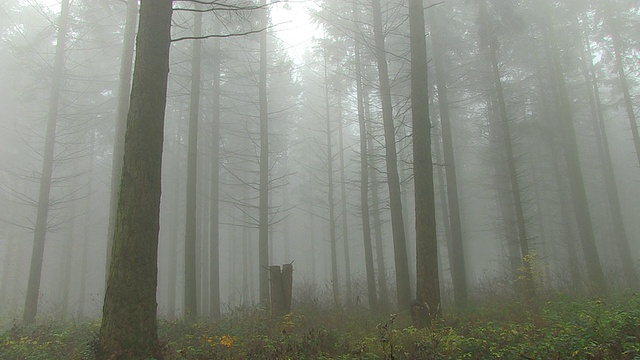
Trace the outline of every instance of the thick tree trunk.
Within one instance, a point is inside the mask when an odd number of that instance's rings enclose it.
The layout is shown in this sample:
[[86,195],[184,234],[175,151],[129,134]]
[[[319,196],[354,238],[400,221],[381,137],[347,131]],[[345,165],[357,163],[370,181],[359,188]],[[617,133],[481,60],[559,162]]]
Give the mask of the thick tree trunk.
[[47,118],[47,127],[45,137],[42,168],[40,176],[39,193],[33,247],[23,318],[24,325],[34,323],[37,312],[45,242],[46,237],[51,185],[55,148],[55,142],[61,89],[64,72],[65,53],[69,18],[69,0],[62,0],[61,11],[58,22],[58,30],[53,68],[52,81]]
[[424,12],[423,0],[409,0],[409,9],[411,62],[411,99],[413,134],[413,160],[415,195],[416,243],[416,274],[417,284],[416,288],[417,300],[421,303],[426,304],[426,310],[418,321],[418,325],[423,325],[438,318],[441,314],[438,260],[438,249],[435,213],[435,197],[433,183],[433,168],[431,150],[431,125],[429,114],[428,88]]
[[99,338],[100,350],[99,359],[142,359],[150,357],[163,358],[158,348],[156,291],[157,285],[157,261],[164,117],[169,66],[170,33],[172,9],[172,0],[141,0],[140,23],[137,38],[137,48],[125,143],[123,168],[115,230],[113,251],[103,310],[103,315]]
[[465,262],[461,220],[454,152],[447,88],[446,59],[446,45],[439,20],[435,9],[429,9],[429,19],[431,27],[432,38],[438,102],[442,132],[442,137],[448,208],[448,216],[449,220],[448,227],[451,235],[450,240],[451,245],[450,264],[454,297],[454,302],[458,308],[467,303],[467,292]]
[[[378,305],[375,280],[375,273],[373,261],[373,251],[371,233],[369,202],[368,192],[369,184],[369,175],[367,137],[367,128],[365,116],[363,86],[363,81],[361,58],[361,45],[357,39],[354,43],[354,53],[356,84],[356,91],[360,144],[360,200],[363,231],[363,236],[367,289],[368,300],[370,309],[374,310],[378,310]],[[358,15],[359,11],[357,3],[354,1],[352,10],[355,24],[358,24],[359,19]]]
[[[260,59],[259,82],[259,101],[260,123],[260,159],[259,206],[259,286],[260,302],[268,303],[270,298],[269,293],[269,274],[267,270],[269,266],[269,132],[267,97],[267,37],[268,11],[266,7],[260,10],[260,20],[261,26],[264,30],[260,33]],[[261,5],[266,6],[267,0],[261,0]]]
[[105,280],[105,287],[108,276],[114,235],[119,188],[122,174],[122,167],[124,152],[124,143],[130,94],[136,31],[136,27],[138,18],[138,0],[127,0],[127,9],[123,40],[119,77],[118,100],[115,129],[111,174],[109,217],[107,240],[107,250]]
[[408,308],[411,297],[406,241],[402,210],[400,183],[399,179],[397,161],[397,153],[395,140],[395,128],[393,119],[390,84],[386,59],[385,42],[382,24],[382,16],[380,0],[372,0],[373,10],[373,19],[375,43],[375,52],[378,69],[384,128],[387,180],[389,191],[395,262],[396,296],[398,309],[404,309]]
[[[201,50],[201,40],[194,40],[192,46],[191,91],[188,136],[187,177],[186,210],[185,241],[185,317],[198,317],[198,305],[197,256],[197,237],[196,203],[197,199],[196,189],[197,175],[198,129],[200,94]],[[193,32],[195,37],[201,36],[202,30],[202,13],[196,12],[194,16],[194,28]]]

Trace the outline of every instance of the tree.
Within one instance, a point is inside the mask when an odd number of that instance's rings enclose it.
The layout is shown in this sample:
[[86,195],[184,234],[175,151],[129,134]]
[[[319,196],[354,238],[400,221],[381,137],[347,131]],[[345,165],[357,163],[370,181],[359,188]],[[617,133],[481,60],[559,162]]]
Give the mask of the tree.
[[127,7],[126,18],[120,63],[118,98],[118,103],[116,113],[116,119],[112,162],[109,213],[109,219],[107,237],[107,250],[106,263],[105,282],[108,275],[111,256],[113,236],[115,228],[115,224],[118,196],[122,170],[122,165],[124,149],[124,141],[129,103],[136,31],[138,15],[138,0],[127,0]]
[[573,205],[575,213],[581,242],[592,292],[598,294],[606,293],[607,288],[594,234],[590,210],[588,204],[581,163],[577,144],[574,121],[567,87],[561,53],[556,37],[555,20],[552,10],[547,6],[545,10],[545,18],[550,23],[543,24],[547,41],[547,48],[550,76],[554,81],[554,86],[557,90],[558,96],[559,114],[558,125],[564,151],[564,156],[569,178]]
[[194,317],[198,317],[198,308],[197,289],[199,288],[196,274],[197,268],[196,253],[198,252],[196,248],[197,240],[196,201],[198,138],[198,126],[200,102],[200,95],[201,51],[201,40],[197,39],[202,36],[202,12],[196,12],[194,16],[194,39],[192,51],[191,84],[189,118],[188,140],[187,173],[187,188],[185,246],[185,311],[187,316]]
[[423,325],[434,320],[441,314],[439,277],[438,270],[438,250],[435,215],[435,200],[433,178],[433,168],[431,150],[431,126],[429,114],[427,62],[423,0],[409,0],[409,7],[411,66],[411,100],[413,135],[413,158],[415,197],[417,280],[416,297],[419,302],[427,305],[425,311],[420,314],[422,318],[418,321],[418,325]]
[[513,278],[518,279],[520,275],[524,276],[523,288],[525,297],[530,300],[535,297],[535,286],[531,268],[531,262],[527,260],[531,255],[529,241],[527,237],[526,226],[523,207],[521,184],[521,180],[516,168],[516,157],[514,154],[512,133],[506,108],[504,93],[497,56],[499,42],[492,21],[488,13],[487,5],[485,0],[480,0],[480,29],[481,39],[486,45],[491,64],[492,76],[496,98],[502,133],[504,140],[504,152],[506,156],[506,160],[511,191],[516,219],[518,234],[518,242],[520,246],[520,250],[522,274],[515,274]]
[[50,95],[47,117],[47,125],[39,190],[36,222],[34,232],[34,241],[23,318],[24,324],[30,324],[34,322],[37,312],[45,242],[46,235],[54,157],[56,137],[56,129],[58,117],[61,88],[63,79],[66,41],[69,19],[69,0],[63,0],[61,4],[61,11],[58,21],[58,29]]
[[457,173],[456,169],[448,97],[446,66],[447,59],[445,38],[443,33],[444,29],[436,12],[437,8],[429,9],[429,19],[431,30],[431,37],[433,45],[433,55],[436,79],[438,105],[441,126],[448,206],[448,221],[445,225],[450,233],[451,253],[449,257],[451,261],[450,267],[453,283],[454,297],[456,306],[463,306],[467,301],[467,295],[464,251],[460,210],[458,195]]
[[391,217],[393,237],[395,266],[396,270],[397,306],[401,309],[407,308],[411,298],[407,251],[402,209],[400,183],[398,172],[396,142],[391,99],[391,92],[385,48],[385,40],[383,30],[381,5],[379,0],[372,0],[373,10],[373,22],[375,42],[375,52],[378,69],[384,128],[384,137],[386,156],[386,166],[390,200]]
[[[365,263],[368,301],[370,309],[378,309],[378,302],[376,292],[375,276],[373,260],[373,253],[368,191],[369,189],[369,173],[367,138],[367,126],[365,116],[364,101],[363,76],[361,56],[361,44],[357,39],[354,43],[354,55],[355,69],[357,110],[359,130],[360,152],[360,200],[363,231],[363,239],[365,255]],[[359,22],[359,10],[357,2],[353,2],[352,8],[353,18],[353,22],[357,25]]]
[[[260,168],[259,193],[259,261],[260,268],[259,279],[259,288],[260,302],[265,302],[269,300],[269,275],[267,270],[269,265],[269,119],[267,99],[267,36],[268,10],[265,6],[260,12],[260,23],[263,30],[260,34],[260,50],[259,89],[260,143],[260,155],[259,164]],[[260,0],[263,7],[267,4],[266,0]]]
[[99,359],[138,359],[152,357],[161,357],[158,347],[156,314],[157,256],[159,221],[161,169],[164,117],[168,77],[172,0],[142,0],[140,4],[140,17],[132,87],[125,139],[123,167],[111,262],[104,302],[102,322],[99,337]]

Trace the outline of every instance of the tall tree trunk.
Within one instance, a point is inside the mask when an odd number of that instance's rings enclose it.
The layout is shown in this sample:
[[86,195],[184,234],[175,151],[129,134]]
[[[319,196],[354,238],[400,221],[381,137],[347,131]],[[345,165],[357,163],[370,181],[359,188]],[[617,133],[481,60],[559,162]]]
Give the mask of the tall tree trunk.
[[456,169],[447,89],[447,78],[446,63],[447,59],[446,48],[446,43],[444,39],[443,28],[434,9],[429,9],[429,20],[431,27],[435,69],[438,104],[442,134],[444,164],[448,205],[448,212],[449,224],[444,227],[450,231],[451,254],[449,255],[454,297],[454,301],[457,307],[463,306],[467,301],[466,273],[464,255],[464,241],[463,241]]
[[324,61],[324,78],[325,82],[324,86],[325,94],[325,108],[326,112],[325,116],[326,126],[327,156],[327,168],[328,190],[327,194],[328,198],[328,207],[329,209],[328,220],[330,239],[331,271],[331,276],[332,290],[335,304],[339,305],[339,285],[338,281],[336,231],[334,195],[333,172],[332,132],[331,123],[331,113],[329,95],[328,73],[327,68],[328,56],[325,50]]
[[[209,312],[212,319],[216,320],[220,318],[220,279],[219,270],[220,265],[219,252],[219,243],[220,239],[219,228],[219,209],[220,159],[220,112],[221,104],[220,100],[221,72],[221,53],[220,40],[217,38],[213,38],[213,93],[212,98],[213,102],[212,125],[211,181],[210,226],[209,262],[210,280],[210,307]],[[220,27],[218,21],[214,19],[214,33],[217,33]]]
[[52,77],[52,81],[47,118],[47,124],[43,157],[42,170],[40,176],[39,194],[34,235],[34,239],[27,290],[24,308],[23,319],[24,324],[34,323],[37,312],[45,242],[46,237],[51,185],[55,148],[56,129],[59,109],[60,95],[64,73],[64,66],[69,16],[69,0],[62,0],[60,15],[58,21],[58,29]]
[[[382,225],[380,215],[380,200],[378,174],[375,168],[375,152],[373,144],[373,136],[368,134],[367,138],[369,167],[369,173],[371,181],[371,186],[372,206],[371,211],[373,219],[373,225],[375,240],[376,260],[376,264],[378,272],[378,280],[379,296],[378,301],[379,309],[384,312],[389,306],[389,293],[388,286],[382,234]],[[368,94],[363,86],[363,98],[365,106],[365,118],[371,128]]]
[[[358,118],[360,147],[360,200],[363,231],[363,236],[367,289],[368,300],[370,309],[374,310],[378,310],[378,305],[375,280],[375,273],[373,261],[373,254],[368,191],[369,185],[369,176],[367,137],[367,129],[364,106],[363,81],[361,58],[361,44],[357,39],[354,43],[354,51],[356,86],[356,91]],[[359,23],[359,11],[357,2],[354,1],[352,10],[355,25]]]
[[618,29],[618,25],[613,13],[612,5],[607,5],[605,21],[608,26],[612,41],[616,65],[616,70],[618,74],[621,89],[623,93],[627,114],[633,138],[636,153],[639,165],[640,165],[640,137],[635,113],[633,107],[633,101],[631,97],[623,62],[623,56],[621,52],[621,43],[620,34]]
[[[186,317],[198,317],[198,279],[197,252],[196,245],[199,243],[197,239],[196,203],[197,199],[197,180],[198,124],[199,117],[201,58],[201,40],[194,40],[192,46],[191,89],[188,136],[187,177],[186,212],[185,241],[185,313]],[[194,15],[194,38],[202,35],[202,13],[197,11]]]
[[433,168],[431,150],[431,124],[429,116],[428,88],[424,12],[423,0],[409,0],[409,7],[411,66],[411,99],[413,134],[413,159],[415,198],[417,281],[416,292],[418,301],[427,305],[425,312],[419,315],[427,317],[419,320],[417,325],[423,325],[437,318],[441,314],[438,260],[438,252],[437,233],[435,215],[435,199],[433,183]]
[[373,19],[375,43],[375,53],[378,70],[384,127],[387,179],[389,189],[391,216],[394,250],[396,287],[397,291],[396,296],[398,309],[407,309],[411,298],[406,241],[402,210],[400,185],[397,162],[397,153],[395,139],[395,128],[393,119],[390,84],[386,59],[385,42],[382,24],[382,16],[380,0],[372,0],[373,10]]
[[103,309],[102,323],[99,337],[100,359],[162,357],[158,347],[156,290],[157,286],[157,262],[164,116],[166,101],[172,7],[172,0],[141,0],[139,29],[137,37],[137,48],[125,143],[125,149],[112,256]]
[[[562,229],[562,236],[568,257],[568,264],[571,283],[573,284],[573,291],[578,294],[582,294],[584,290],[579,261],[577,252],[576,241],[571,224],[575,222],[571,217],[571,212],[568,205],[570,201],[566,193],[563,181],[564,177],[560,170],[560,163],[562,160],[562,153],[558,149],[558,145],[552,132],[557,128],[548,109],[553,107],[552,103],[546,94],[545,88],[547,87],[542,79],[542,75],[544,70],[541,64],[538,68],[538,73],[537,80],[539,84],[540,94],[540,98],[543,104],[542,109],[542,114],[546,125],[550,132],[545,138],[546,142],[546,147],[549,151],[553,167],[553,175],[560,205],[560,210]],[[559,97],[557,89],[552,86],[552,98],[556,99]]]
[[497,203],[501,218],[504,241],[501,245],[503,250],[506,248],[505,254],[508,258],[509,270],[512,280],[515,281],[518,276],[519,269],[521,265],[521,256],[518,241],[517,223],[513,209],[513,197],[511,193],[508,169],[504,161],[504,146],[502,143],[504,139],[501,133],[501,125],[495,110],[498,107],[496,97],[492,93],[487,100],[487,115],[489,132],[489,136],[491,140],[492,150],[498,159],[493,162],[493,172]]
[[504,97],[504,92],[499,68],[497,59],[498,45],[498,40],[493,28],[487,12],[486,2],[483,0],[480,3],[480,15],[488,37],[488,54],[490,58],[493,80],[497,98],[498,112],[500,118],[502,133],[504,141],[506,159],[518,231],[518,236],[522,260],[522,275],[524,279],[523,289],[525,293],[526,298],[532,300],[535,296],[535,287],[530,258],[531,254],[526,229],[519,178],[516,168],[515,158],[513,148],[511,130]]
[[267,270],[269,265],[269,132],[267,97],[267,39],[268,9],[266,8],[267,0],[261,0],[260,4],[265,8],[260,10],[260,22],[261,26],[264,30],[260,33],[260,58],[259,81],[259,101],[260,123],[260,163],[259,201],[259,288],[260,302],[267,304],[270,298],[269,294],[269,275]]
[[350,306],[352,297],[352,288],[349,250],[348,222],[347,205],[346,180],[345,169],[344,150],[345,152],[344,143],[342,109],[341,100],[338,106],[339,115],[338,116],[338,137],[340,172],[341,204],[341,209],[342,233],[344,249],[345,268],[346,304]]
[[[632,288],[637,288],[640,284],[631,253],[622,210],[619,198],[617,185],[611,157],[602,108],[602,104],[593,61],[588,24],[583,20],[583,26],[586,55],[582,57],[588,60],[584,70],[585,81],[588,86],[588,94],[592,115],[593,124],[600,160],[602,165],[607,198],[612,217],[613,229],[627,285]],[[623,71],[619,73],[623,88],[626,84],[624,75],[621,62],[616,65]],[[627,109],[633,115],[631,105],[627,103]],[[627,101],[628,91],[627,87],[625,101]],[[637,128],[633,136],[637,136]],[[616,52],[616,57],[620,56]]]
[[136,29],[138,17],[138,0],[127,0],[127,9],[122,48],[119,77],[118,100],[116,115],[116,119],[111,174],[109,213],[109,218],[107,238],[107,250],[105,280],[105,287],[108,276],[115,228],[117,205],[119,193],[119,189],[122,173],[122,167],[124,152],[124,143],[129,102],[135,43]]
[[92,209],[94,204],[92,200],[94,180],[96,132],[91,132],[91,155],[89,159],[88,170],[87,192],[86,197],[84,215],[84,223],[81,258],[79,295],[77,316],[81,319],[85,316],[85,306],[86,286],[88,278],[87,270],[88,266],[88,258],[90,238],[93,229],[92,218]]
[[[547,49],[550,60],[551,79],[553,79],[559,95],[558,101],[560,110],[559,129],[561,135],[572,196],[573,205],[576,215],[578,230],[581,241],[592,293],[601,294],[606,293],[607,289],[593,230],[592,222],[582,173],[570,102],[566,86],[560,51],[557,44],[553,19],[548,26],[546,35],[547,39]],[[549,10],[549,20],[554,18]]]
[[[68,221],[64,243],[64,252],[60,258],[63,262],[62,283],[60,287],[62,291],[61,315],[62,319],[66,319],[71,314],[69,311],[69,298],[71,287],[71,281],[72,263],[75,262],[73,252],[76,241],[75,237],[76,223],[75,217],[76,209],[76,201],[72,200],[69,207],[67,210],[67,223]],[[77,179],[74,179],[73,189],[77,189],[79,185]],[[73,176],[77,175],[77,165],[73,165]],[[85,277],[84,273],[80,276]]]
[[[175,213],[171,220],[171,230],[168,241],[169,251],[169,260],[167,265],[168,271],[167,288],[168,286],[167,301],[168,318],[173,320],[176,316],[176,308],[178,267],[178,249],[183,244],[179,234],[180,224],[180,217]],[[176,133],[172,142],[169,143],[174,146],[173,153],[174,165],[172,173],[174,177],[172,196],[172,209],[176,210],[181,208],[181,201],[178,189],[180,189],[181,181],[180,179],[184,169],[181,161],[182,145],[179,139],[179,134],[180,130],[176,128]]]

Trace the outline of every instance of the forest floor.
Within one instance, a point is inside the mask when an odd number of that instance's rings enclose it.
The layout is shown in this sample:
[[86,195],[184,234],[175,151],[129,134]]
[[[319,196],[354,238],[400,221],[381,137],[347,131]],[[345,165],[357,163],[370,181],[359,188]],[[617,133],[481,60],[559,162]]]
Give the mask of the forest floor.
[[[567,297],[558,297],[541,303],[536,310],[517,302],[495,302],[469,308],[455,313],[447,312],[442,320],[435,322],[430,328],[418,329],[410,325],[409,314],[370,315],[366,310],[357,308],[344,309],[299,306],[297,311],[276,320],[265,311],[257,309],[238,309],[229,313],[219,322],[194,322],[181,319],[173,321],[161,320],[159,336],[165,359],[452,359],[640,359],[640,296],[635,294],[603,299],[578,299]],[[51,320],[27,327],[16,325],[0,335],[0,360],[39,359],[92,359],[93,348],[99,327],[98,320],[64,322]]]

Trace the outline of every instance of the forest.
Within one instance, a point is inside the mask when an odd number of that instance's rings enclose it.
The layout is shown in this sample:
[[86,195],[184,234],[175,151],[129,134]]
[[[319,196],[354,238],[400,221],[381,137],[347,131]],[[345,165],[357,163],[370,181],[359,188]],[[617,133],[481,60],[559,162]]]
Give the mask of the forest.
[[629,0],[0,0],[0,359],[640,359],[640,136],[636,119],[640,110],[640,2]]

